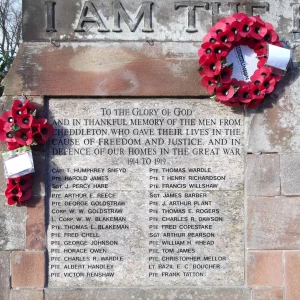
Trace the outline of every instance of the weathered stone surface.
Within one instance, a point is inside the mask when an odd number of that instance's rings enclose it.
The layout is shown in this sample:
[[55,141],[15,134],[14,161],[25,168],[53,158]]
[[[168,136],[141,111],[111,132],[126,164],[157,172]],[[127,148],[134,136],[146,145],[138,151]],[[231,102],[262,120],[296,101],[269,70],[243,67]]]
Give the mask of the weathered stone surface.
[[[263,152],[298,152],[300,148],[300,121],[298,117],[300,109],[299,96],[299,84],[300,80],[298,68],[293,70],[289,70],[287,74],[277,85],[277,86],[273,92],[265,98],[261,106],[255,110],[248,110],[246,114],[246,119],[248,124],[247,129],[246,151],[254,153]],[[294,57],[298,55],[299,56],[299,51],[297,47],[293,53]],[[299,61],[299,57],[296,59]]]
[[9,299],[10,283],[10,252],[8,252],[0,251],[0,300],[7,300]]
[[33,158],[35,171],[33,174],[32,192],[33,196],[44,196],[45,194],[45,175],[46,169],[45,154],[41,152],[37,151],[33,151]]
[[5,79],[5,95],[17,95],[23,93],[30,95],[57,95],[92,96],[99,95],[120,96],[192,96],[207,95],[207,91],[200,83],[200,77],[197,73],[198,65],[198,59],[197,55],[199,44],[173,43],[155,43],[151,46],[147,43],[122,43],[113,42],[108,44],[98,43],[64,43],[58,48],[48,43],[24,43],[20,48],[14,63]]
[[45,257],[44,252],[29,252],[13,251],[12,254],[11,270],[12,274],[12,288],[43,288],[45,284]]
[[275,196],[280,194],[280,163],[278,154],[266,154],[256,155],[252,154],[247,156],[246,177],[246,195],[265,196]]
[[283,154],[280,156],[281,164],[281,186],[282,194],[285,195],[300,195],[300,180],[299,176],[300,162],[300,153],[286,153],[288,154]]
[[[0,116],[11,107],[11,102],[13,97],[8,97],[2,96],[0,99]],[[3,152],[7,151],[7,143],[5,142],[0,141],[0,152],[5,151]],[[3,178],[1,173],[3,168],[1,168],[0,173],[1,178]],[[0,184],[0,194],[1,192],[1,183],[4,181],[1,181]],[[2,167],[2,162],[0,162],[0,163]],[[2,159],[1,155],[0,158],[1,159]]]
[[[1,196],[2,200],[5,196],[4,197],[6,186],[6,179],[4,175],[3,161],[2,154],[4,152],[0,152],[0,174],[1,178],[0,185],[0,194],[2,197]],[[5,204],[5,202],[3,201],[0,202],[0,207],[4,206]],[[0,143],[2,144],[1,141]]]
[[[72,99],[49,99],[50,121],[56,130],[49,150],[50,208],[48,238],[49,262],[49,283],[52,287],[105,285],[119,286],[154,285],[219,285],[239,286],[244,282],[243,253],[243,161],[243,116],[240,110],[224,111],[222,106],[210,102],[186,99],[180,101],[167,99],[161,101],[148,99],[130,100],[87,99],[80,101]],[[203,265],[206,260],[212,263],[210,269]],[[100,244],[103,242],[113,242],[113,244]],[[73,265],[77,267],[75,277]],[[103,266],[105,260],[111,262]],[[117,261],[107,260],[115,257]],[[77,261],[72,261],[74,255]],[[168,273],[171,268],[173,273]]]
[[45,300],[72,300],[76,299],[87,300],[123,300],[127,299],[152,300],[160,299],[161,300],[212,300],[251,300],[250,290],[240,288],[238,289],[224,289],[226,288],[215,289],[180,288],[172,287],[174,288],[118,288],[86,289],[45,289]]
[[259,289],[253,289],[252,294],[252,300],[283,300],[283,292],[282,288],[261,288]]
[[300,251],[286,251],[285,253],[284,251],[285,261],[285,300],[289,300],[300,299],[300,287],[299,283],[300,273]]
[[43,290],[36,290],[30,289],[32,290],[24,289],[17,289],[19,290],[12,289],[10,293],[10,300],[43,300],[44,298],[44,294]]
[[249,197],[247,203],[247,248],[252,249],[300,249],[300,211],[299,204],[300,198],[296,197],[289,198],[287,197],[274,197],[270,198],[264,197]]
[[[76,32],[85,1],[59,0],[55,1],[55,5],[49,4],[47,8],[43,2],[36,0],[26,0],[23,4],[24,9],[23,18],[23,40],[27,41],[52,39],[69,41],[74,40],[116,40],[143,41],[147,40],[164,41],[199,41],[213,24],[220,18],[226,15],[230,15],[235,12],[245,12],[249,15],[261,15],[264,21],[271,22],[280,35],[291,40],[291,30],[299,30],[299,26],[294,18],[299,14],[297,10],[299,1],[294,1],[292,8],[290,3],[273,0],[266,2],[245,2],[241,3],[237,1],[230,2],[223,0],[216,2],[194,2],[180,1],[176,2],[169,0],[155,0],[151,2],[140,0],[133,2],[126,0],[119,2],[108,1],[104,3],[94,0],[88,7],[88,17],[96,18],[101,25],[97,26],[95,22],[89,24],[85,23],[83,27],[84,32]],[[137,21],[136,17],[143,2],[147,8],[139,25],[135,28]],[[131,29],[124,23],[124,8],[132,20]],[[52,7],[55,11],[55,20],[54,24],[52,15],[46,17],[46,12],[52,12]],[[66,17],[65,11],[69,11]],[[117,15],[119,10],[121,16]],[[98,12],[99,16],[94,16]]]
[[257,287],[270,286],[279,287],[283,286],[283,268],[282,261],[283,263],[282,251],[248,251],[247,256],[247,272],[246,270],[247,278],[247,287]]
[[[25,231],[26,207],[17,207],[15,206],[11,207],[5,204],[0,211],[0,250],[21,250],[25,249]],[[6,203],[7,200],[3,197],[1,197],[0,200],[2,203]]]
[[35,196],[30,199],[26,204],[27,208],[26,234],[26,249],[33,250],[45,250],[46,244],[45,220],[45,201],[44,197],[39,197]]

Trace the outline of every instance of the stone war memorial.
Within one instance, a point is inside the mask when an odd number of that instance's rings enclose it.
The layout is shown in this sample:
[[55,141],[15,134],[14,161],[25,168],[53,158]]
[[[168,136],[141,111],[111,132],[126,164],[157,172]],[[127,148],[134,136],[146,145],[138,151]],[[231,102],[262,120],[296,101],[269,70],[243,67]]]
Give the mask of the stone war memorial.
[[[107,0],[103,1],[65,0],[23,0],[23,42],[4,83],[5,89],[0,104],[1,115],[12,108],[14,101],[24,95],[38,110],[28,119],[41,118],[34,128],[53,128],[53,135],[46,144],[31,146],[35,170],[32,180],[32,197],[18,204],[16,193],[8,194],[9,186],[3,166],[0,175],[0,300],[278,300],[300,300],[300,84],[298,64],[300,57],[300,1],[235,1]],[[278,74],[264,66],[271,52],[270,42],[278,48],[277,35],[293,53],[288,69]],[[244,61],[240,70],[219,57],[234,40],[241,44],[234,49],[250,49],[258,62],[250,75],[248,60]],[[6,135],[7,141],[28,140],[24,130],[14,126],[13,137]],[[226,76],[225,72],[244,72],[249,78],[239,81]],[[1,153],[7,152],[7,143],[0,142]],[[18,124],[20,116],[11,115],[10,119]],[[43,138],[43,130],[38,136],[35,130],[32,138]],[[255,39],[261,39],[259,46],[249,42]],[[277,58],[282,57],[285,48],[281,48]],[[248,82],[259,73],[252,86]],[[5,164],[6,155],[1,156],[1,165]],[[2,132],[6,123],[0,122]],[[22,189],[19,197],[25,197]]]

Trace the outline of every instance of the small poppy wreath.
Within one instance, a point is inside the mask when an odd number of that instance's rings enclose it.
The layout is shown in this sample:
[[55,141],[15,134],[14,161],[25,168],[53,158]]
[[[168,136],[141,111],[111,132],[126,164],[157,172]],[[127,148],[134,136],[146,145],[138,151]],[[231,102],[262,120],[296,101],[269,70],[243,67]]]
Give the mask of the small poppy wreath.
[[[47,119],[43,118],[38,118],[36,115],[36,111],[35,106],[26,99],[25,101],[17,99],[13,101],[12,109],[3,113],[0,117],[0,141],[7,142],[7,146],[8,150],[14,150],[26,146],[32,146],[41,144],[45,144],[48,139],[54,134],[54,130],[52,126],[47,123]],[[8,178],[5,193],[6,198],[9,205],[15,205],[13,204],[21,205],[30,199],[32,195],[31,189],[32,183],[32,173],[15,178]]]
[[[269,44],[280,46],[279,38],[271,23],[263,22],[259,16],[254,16],[250,17],[243,13],[236,13],[231,16],[220,19],[209,31],[204,37],[202,45],[198,52],[200,65],[199,72],[202,77],[201,84],[207,88],[208,92],[214,100],[228,106],[240,106],[244,105],[249,108],[255,108],[262,102],[265,95],[271,93],[274,89],[277,82],[281,79],[281,75],[272,74],[272,68],[265,65],[268,51],[267,46]],[[258,61],[256,70],[248,82],[231,78],[233,65],[226,62],[226,57],[234,47],[244,45],[252,49],[257,55]]]

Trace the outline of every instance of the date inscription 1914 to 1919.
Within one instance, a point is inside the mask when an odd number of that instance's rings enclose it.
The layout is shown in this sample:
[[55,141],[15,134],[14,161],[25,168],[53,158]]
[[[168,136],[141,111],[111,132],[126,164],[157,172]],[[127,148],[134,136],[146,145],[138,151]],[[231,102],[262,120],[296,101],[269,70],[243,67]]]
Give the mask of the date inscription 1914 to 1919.
[[48,239],[49,261],[49,282],[51,286],[86,286],[97,285],[107,286],[194,285],[242,285],[244,270],[243,253],[243,174],[244,170],[243,137],[243,111],[232,112],[210,101],[188,100],[159,100],[57,99],[49,99],[50,121],[56,130],[49,151],[49,220]]

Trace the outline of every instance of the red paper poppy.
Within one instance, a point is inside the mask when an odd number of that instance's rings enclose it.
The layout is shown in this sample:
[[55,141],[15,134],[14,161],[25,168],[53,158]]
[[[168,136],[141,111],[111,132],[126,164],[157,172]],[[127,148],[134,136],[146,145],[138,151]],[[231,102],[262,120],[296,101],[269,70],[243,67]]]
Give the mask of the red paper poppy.
[[268,49],[266,47],[258,46],[253,48],[255,49],[254,50],[257,55],[257,57],[262,58],[266,58],[268,53]]
[[265,88],[265,93],[267,94],[271,93],[274,89],[275,88],[276,82],[275,78],[273,76],[269,76],[269,77],[265,79],[263,83],[263,87]]
[[9,151],[14,150],[21,147],[20,146],[18,143],[14,142],[10,142],[7,144],[7,148]]
[[244,13],[235,13],[231,16],[233,17],[237,20],[240,21],[244,19],[245,18],[249,18],[247,17],[249,16]]
[[267,29],[264,25],[263,23],[262,26],[259,22],[255,22],[250,31],[250,36],[258,40],[264,39],[263,38],[267,33]]
[[265,77],[258,72],[256,72],[250,77],[252,78],[250,78],[254,85],[258,86],[262,85],[265,79]]
[[23,146],[27,145],[31,145],[33,141],[32,132],[30,130],[26,129],[21,129],[16,132],[15,139],[17,143]]
[[8,194],[10,195],[6,196],[8,200],[8,204],[11,205],[16,205],[14,204],[22,205],[23,202],[27,201],[31,198],[32,194],[32,193],[31,189],[27,189],[29,190],[23,191],[22,190],[21,195],[17,194],[19,195]]
[[204,43],[208,42],[214,44],[217,42],[215,35],[211,34],[212,33],[208,33],[204,36],[203,41]]
[[33,122],[33,116],[30,114],[20,114],[22,115],[18,115],[16,119],[16,123],[20,128],[24,128],[26,129],[30,128]]
[[228,24],[226,25],[233,25],[231,24],[237,21],[237,19],[232,16],[228,16],[228,17],[223,18],[218,21],[221,22]]
[[223,45],[214,45],[213,50],[213,54],[217,57],[215,58],[221,59],[225,58],[228,54],[230,49],[227,47]]
[[25,108],[32,112],[35,111],[35,106],[27,99],[24,100],[24,104],[22,100],[19,100],[17,99],[15,100],[14,101],[12,109],[15,110],[17,110],[23,108]]
[[250,18],[252,19],[260,25],[263,26],[265,26],[266,23],[259,17],[261,16],[251,16]]
[[273,25],[267,22],[266,21],[265,25],[267,29],[267,32],[265,36],[264,35],[264,40],[268,43],[272,43],[272,44],[278,41],[279,39],[278,35],[274,29]]
[[0,128],[0,141],[11,143],[15,143],[16,141],[15,137],[15,133],[12,131],[8,131],[8,132],[2,129],[2,131]]
[[214,25],[216,26],[212,26],[209,31],[212,35],[217,35],[221,33],[226,31],[227,29],[227,24],[222,22],[218,22]]
[[239,34],[243,37],[245,37],[249,35],[251,31],[251,27],[254,23],[254,22],[251,18],[247,17],[243,18],[240,22],[239,27]]
[[13,189],[14,187],[18,187],[22,190],[20,191],[25,191],[28,189],[32,186],[32,174],[28,174],[20,177],[14,178],[9,178],[7,182],[7,189]]
[[229,67],[225,67],[221,69],[220,74],[220,82],[225,83],[229,83],[231,80],[232,72],[233,72],[231,68]]
[[207,42],[202,44],[200,50],[199,48],[198,53],[199,57],[202,57],[204,55],[208,55],[213,53],[213,44],[209,42]]
[[268,59],[267,58],[264,58],[260,59],[257,65],[258,68],[260,68],[264,67]]
[[252,99],[263,99],[265,95],[265,90],[264,86],[261,86],[251,85],[250,90],[250,94]]
[[235,42],[240,41],[242,37],[241,36],[239,32],[240,30],[239,22],[235,21],[236,22],[232,22],[230,30],[233,32],[234,36],[234,40]]
[[22,191],[18,185],[14,186],[9,186],[11,185],[7,186],[6,190],[5,191],[5,196],[8,198],[14,196],[20,198],[22,195]]
[[208,58],[210,55],[214,55],[217,58],[221,59],[227,56],[228,54],[228,47],[225,46],[220,44],[213,44],[208,42],[203,44],[202,45],[198,52],[199,57],[203,57],[203,56]]
[[51,125],[47,124],[34,124],[32,127],[33,133],[34,131],[33,136],[34,140],[39,144],[45,144],[48,139],[53,136],[54,132],[54,128]]
[[206,76],[203,76],[201,82],[203,86],[207,88],[209,94],[213,94],[215,91],[215,89],[217,85],[218,81],[213,78],[210,78]]
[[29,102],[30,101],[26,99],[24,102],[24,103],[20,100],[15,100],[12,107],[12,114],[14,118],[15,119],[16,119],[18,115],[32,113],[36,110],[35,109],[34,105]]
[[1,116],[1,120],[4,121],[4,125],[3,127],[5,131],[10,131],[11,126],[14,125],[15,122],[13,117],[12,115],[12,111],[8,111],[6,112]]
[[216,95],[217,99],[224,101],[228,101],[234,94],[235,92],[233,86],[229,84],[225,84],[221,86],[216,88]]
[[219,60],[215,61],[217,60],[213,57],[210,57],[206,59],[205,60],[202,64],[200,64],[203,68],[202,73],[207,76],[210,77],[214,77],[214,76],[219,74],[222,66],[221,62]]
[[240,102],[245,103],[249,103],[251,102],[253,98],[250,92],[250,85],[248,84],[243,84],[239,89],[237,93],[237,95],[240,100]]
[[234,33],[229,29],[217,35],[216,36],[217,41],[222,44],[229,48],[231,47],[233,40],[234,42],[235,37]]

